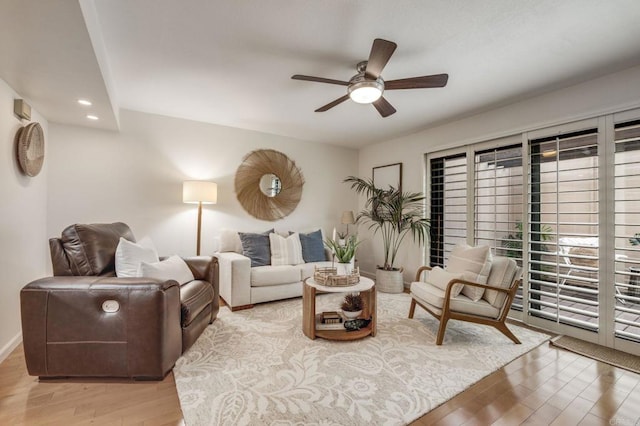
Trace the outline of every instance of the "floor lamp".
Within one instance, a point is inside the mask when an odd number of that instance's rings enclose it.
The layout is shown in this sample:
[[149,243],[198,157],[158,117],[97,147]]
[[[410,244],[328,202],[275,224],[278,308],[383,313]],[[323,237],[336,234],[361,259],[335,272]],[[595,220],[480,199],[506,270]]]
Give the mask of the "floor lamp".
[[348,225],[351,224],[355,224],[355,220],[354,213],[353,211],[343,211],[341,219],[341,223],[346,225],[346,232],[347,236],[349,234],[349,230]]
[[217,184],[212,182],[204,181],[185,181],[183,184],[183,203],[198,203],[197,235],[197,248],[196,255],[200,256],[201,238],[201,230],[202,208],[203,204],[217,204]]

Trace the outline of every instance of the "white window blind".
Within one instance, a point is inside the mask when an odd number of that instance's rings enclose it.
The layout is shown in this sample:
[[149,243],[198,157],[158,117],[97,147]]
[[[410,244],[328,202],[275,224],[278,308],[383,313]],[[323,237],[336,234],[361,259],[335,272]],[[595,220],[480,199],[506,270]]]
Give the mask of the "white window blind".
[[431,209],[431,254],[430,262],[432,266],[443,266],[454,245],[466,242],[467,219],[466,215],[467,195],[467,165],[466,154],[456,156],[434,158],[430,160],[431,174],[431,195],[430,199]]
[[593,331],[598,331],[599,305],[599,217],[597,128],[529,141],[530,156],[529,203],[528,255],[529,275],[529,300],[528,311],[531,315]]
[[[488,245],[492,247],[494,255],[512,257],[522,266],[522,221],[523,185],[522,147],[518,145],[504,147],[482,151],[475,153],[475,245]],[[512,307],[518,310],[522,310],[522,285],[516,295]]]
[[615,211],[615,327],[614,333],[618,337],[635,341],[640,341],[640,121],[616,124],[615,129],[615,155],[614,159]]

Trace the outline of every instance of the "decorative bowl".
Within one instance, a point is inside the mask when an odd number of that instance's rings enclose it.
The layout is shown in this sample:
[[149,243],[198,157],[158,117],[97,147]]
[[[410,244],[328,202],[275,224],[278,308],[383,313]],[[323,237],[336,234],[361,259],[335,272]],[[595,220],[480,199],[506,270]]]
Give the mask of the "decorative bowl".
[[362,314],[362,310],[354,311],[346,311],[344,310],[342,311],[345,317],[349,319],[354,319],[361,315]]

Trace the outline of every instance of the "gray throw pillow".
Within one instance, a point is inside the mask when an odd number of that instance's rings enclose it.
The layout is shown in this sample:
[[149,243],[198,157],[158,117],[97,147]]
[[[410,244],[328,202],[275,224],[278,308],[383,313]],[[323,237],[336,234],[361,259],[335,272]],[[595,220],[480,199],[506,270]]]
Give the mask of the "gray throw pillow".
[[251,267],[271,265],[271,256],[269,234],[274,231],[272,229],[261,234],[253,233],[238,233],[242,243],[243,251],[243,255],[251,259]]
[[321,230],[318,230],[307,234],[300,233],[299,236],[302,248],[302,255],[305,263],[325,261],[326,259]]

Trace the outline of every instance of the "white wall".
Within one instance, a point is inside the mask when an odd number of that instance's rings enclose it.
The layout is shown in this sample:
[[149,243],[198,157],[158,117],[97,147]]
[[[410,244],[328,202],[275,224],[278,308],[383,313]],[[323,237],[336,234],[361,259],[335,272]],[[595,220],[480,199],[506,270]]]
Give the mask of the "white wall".
[[[400,138],[364,148],[360,151],[359,162],[359,176],[371,176],[372,167],[399,162],[403,162],[403,189],[410,191],[423,191],[424,177],[424,154],[440,150],[492,139],[608,113],[634,108],[640,106],[640,66],[516,103]],[[382,254],[380,236],[372,238],[364,227],[360,225],[359,230],[361,236],[369,238],[367,243],[363,244],[359,252],[360,268],[366,271],[375,271],[375,264],[381,262]],[[424,263],[423,249],[410,242],[405,244],[398,257],[398,264],[405,267],[404,280],[411,282],[417,268]]]
[[[195,255],[197,206],[182,203],[182,181],[192,179],[212,180],[218,184],[218,204],[203,207],[202,254],[213,253],[215,237],[222,227],[247,231],[263,231],[274,226],[280,230],[312,230],[323,227],[326,233],[338,226],[342,210],[356,210],[357,200],[347,186],[341,183],[346,176],[357,173],[358,154],[355,150],[245,130],[131,111],[123,110],[120,117],[121,131],[116,133],[56,124],[51,124],[48,219],[47,230],[50,236],[59,235],[63,228],[71,224],[122,221],[129,225],[138,239],[146,235],[151,237],[161,254]],[[244,156],[254,149],[271,148],[288,155],[301,169],[306,181],[300,203],[291,215],[277,222],[261,221],[250,216],[237,201],[234,191],[234,174]]]
[[46,266],[49,261],[46,227],[47,173],[49,166],[48,150],[49,146],[47,121],[36,111],[32,109],[32,120],[40,123],[43,128],[45,137],[45,160],[43,168],[38,176],[31,178],[21,173],[16,157],[15,134],[24,123],[13,114],[13,100],[20,97],[4,81],[0,79],[0,138],[2,142],[0,150],[0,274],[0,358],[1,362],[21,340],[21,328],[19,294],[21,288],[29,282],[46,275]]

